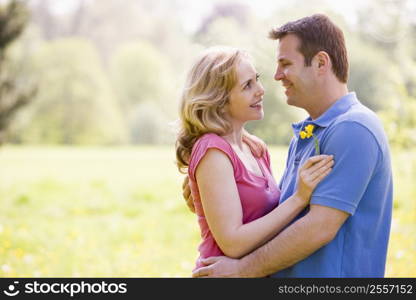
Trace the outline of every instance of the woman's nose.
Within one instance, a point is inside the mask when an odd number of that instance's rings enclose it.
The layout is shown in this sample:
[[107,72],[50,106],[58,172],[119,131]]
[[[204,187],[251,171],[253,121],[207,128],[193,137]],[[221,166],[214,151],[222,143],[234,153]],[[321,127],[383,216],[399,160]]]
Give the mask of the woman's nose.
[[263,96],[265,92],[263,85],[259,82],[258,86],[259,84],[258,95]]

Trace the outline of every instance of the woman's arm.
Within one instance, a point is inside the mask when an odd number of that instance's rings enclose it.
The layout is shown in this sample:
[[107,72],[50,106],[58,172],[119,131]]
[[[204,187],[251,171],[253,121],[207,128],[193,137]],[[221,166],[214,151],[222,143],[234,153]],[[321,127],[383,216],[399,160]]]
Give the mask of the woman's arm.
[[203,207],[209,227],[218,245],[226,256],[237,258],[241,257],[268,241],[277,234],[306,207],[314,187],[329,173],[332,160],[323,155],[315,157],[301,168],[300,175],[300,190],[268,214],[247,224],[242,223],[243,215],[242,208],[231,162],[224,153],[216,149],[209,149],[200,162],[196,171],[196,177]]

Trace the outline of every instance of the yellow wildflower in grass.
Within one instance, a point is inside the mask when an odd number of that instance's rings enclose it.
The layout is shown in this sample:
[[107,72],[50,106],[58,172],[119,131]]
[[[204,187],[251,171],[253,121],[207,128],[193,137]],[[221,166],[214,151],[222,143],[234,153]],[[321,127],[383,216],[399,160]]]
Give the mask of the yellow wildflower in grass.
[[19,259],[23,259],[21,258],[23,257],[25,252],[20,248],[16,248],[18,249],[14,249],[12,252],[15,257]]
[[320,155],[319,141],[313,133],[313,131],[315,128],[316,127],[312,124],[308,124],[310,125],[305,126],[303,131],[300,131],[300,138],[303,139],[312,137],[314,138],[315,146],[315,153],[316,155]]

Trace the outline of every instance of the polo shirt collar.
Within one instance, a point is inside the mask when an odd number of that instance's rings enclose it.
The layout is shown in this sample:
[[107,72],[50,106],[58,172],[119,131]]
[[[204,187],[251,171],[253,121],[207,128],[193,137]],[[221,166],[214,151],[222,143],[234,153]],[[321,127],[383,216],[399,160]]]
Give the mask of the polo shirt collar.
[[313,124],[319,127],[327,127],[340,115],[344,113],[353,105],[359,103],[359,101],[356,96],[355,92],[350,92],[336,101],[331,107],[324,112],[321,116],[314,120],[312,120],[310,116],[306,119],[298,123],[292,124],[295,135],[298,135],[300,130],[305,126],[309,124]]

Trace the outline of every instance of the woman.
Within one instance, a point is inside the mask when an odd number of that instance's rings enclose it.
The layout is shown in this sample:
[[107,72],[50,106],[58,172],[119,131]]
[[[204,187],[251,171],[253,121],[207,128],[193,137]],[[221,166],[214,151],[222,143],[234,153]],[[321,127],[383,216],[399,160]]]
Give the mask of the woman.
[[246,141],[250,137],[243,128],[248,121],[263,119],[263,100],[264,90],[259,80],[259,76],[252,64],[248,54],[238,49],[222,47],[209,48],[201,55],[189,72],[184,90],[180,109],[181,129],[176,144],[177,165],[180,171],[188,174],[190,187],[201,232],[202,242],[199,247],[200,256],[196,263],[196,267],[202,266],[200,259],[212,256],[224,255],[234,258],[239,258],[259,247],[277,234],[308,205],[313,190],[317,185],[330,171],[333,164],[332,156],[321,155],[310,158],[301,168],[296,193],[278,207],[280,191],[271,171],[269,154],[267,149],[259,159],[253,155]]

